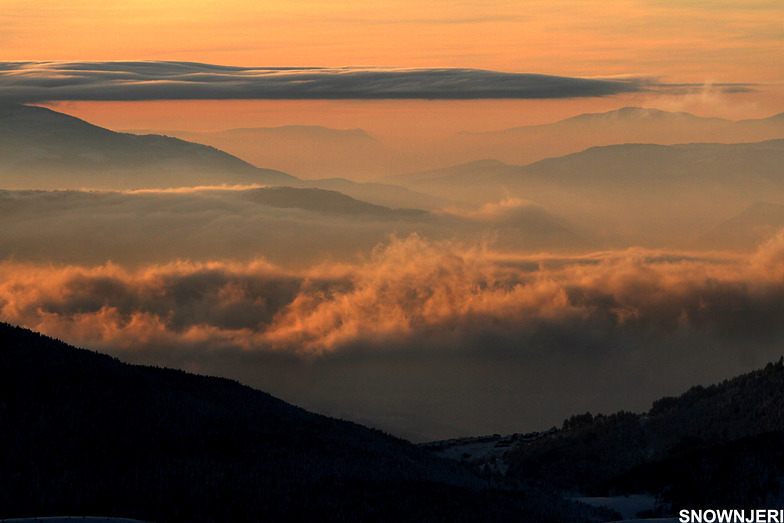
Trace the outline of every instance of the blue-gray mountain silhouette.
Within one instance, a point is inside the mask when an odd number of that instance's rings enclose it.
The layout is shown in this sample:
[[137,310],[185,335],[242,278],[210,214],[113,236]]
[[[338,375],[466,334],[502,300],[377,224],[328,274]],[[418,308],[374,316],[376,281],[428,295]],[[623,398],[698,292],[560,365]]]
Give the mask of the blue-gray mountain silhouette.
[[136,135],[116,132],[93,125],[79,119],[41,107],[17,105],[2,105],[0,109],[0,185],[5,188],[75,188],[84,187],[109,189],[154,188],[205,185],[238,184],[277,184],[293,181],[294,177],[278,171],[257,168],[235,157],[214,148],[160,135]]

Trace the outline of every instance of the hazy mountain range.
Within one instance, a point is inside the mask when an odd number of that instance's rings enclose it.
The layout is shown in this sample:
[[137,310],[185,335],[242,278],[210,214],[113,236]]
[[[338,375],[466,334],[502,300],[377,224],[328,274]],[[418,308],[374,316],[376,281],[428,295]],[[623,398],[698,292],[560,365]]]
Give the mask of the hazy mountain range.
[[590,147],[628,143],[645,143],[665,145],[699,142],[733,143],[762,141],[784,137],[784,114],[775,115],[767,118],[735,121],[719,118],[705,118],[682,112],[671,112],[648,108],[626,107],[610,112],[580,115],[550,124],[516,127],[497,131],[474,133],[465,132],[456,134],[448,139],[443,147],[455,153],[454,158],[474,159],[495,158],[505,162],[526,164],[549,157],[573,153]]
[[539,203],[552,212],[585,227],[577,232],[600,238],[609,246],[640,244],[660,247],[689,245],[707,231],[758,201],[784,200],[784,179],[781,168],[784,163],[784,139],[755,143],[729,144],[710,143],[678,145],[626,144],[598,147],[556,158],[550,158],[522,166],[509,165],[496,160],[479,161],[447,168],[391,177],[386,179],[422,192],[429,192],[476,205],[511,197],[524,198]]
[[[720,224],[759,201],[784,201],[780,167],[784,161],[784,140],[737,144],[697,143],[681,145],[625,144],[598,147],[525,165],[511,165],[496,159],[384,178],[386,183],[359,183],[342,177],[302,180],[282,172],[259,168],[214,148],[157,135],[138,136],[110,131],[44,108],[6,105],[0,114],[0,150],[0,170],[5,188],[36,189],[89,187],[107,189],[249,184],[278,185],[339,191],[357,200],[386,207],[429,210],[479,207],[512,199],[535,203],[574,236],[568,239],[559,232],[546,239],[548,227],[519,218],[517,227],[530,232],[512,243],[517,247],[528,242],[528,249],[586,246],[610,247],[640,244],[655,247],[680,247],[693,244]],[[583,115],[546,126],[526,127],[495,133],[530,139],[530,133],[546,130],[558,136],[569,129],[582,136],[604,136],[602,129],[617,131],[617,140],[639,137],[655,138],[668,129],[717,137],[709,132],[746,132],[745,137],[773,134],[783,117],[735,122],[646,109],[628,108],[608,113]],[[273,160],[277,151],[301,152],[312,149],[312,143],[318,142],[318,150],[331,148],[337,156],[351,158],[359,156],[343,153],[351,143],[374,144],[376,153],[381,144],[360,130],[342,131],[297,126],[284,128],[227,131],[222,137],[251,134],[263,141],[277,136],[293,142],[260,149]],[[709,243],[714,247],[730,248],[742,242],[737,235]],[[319,153],[323,160],[308,165],[334,165],[328,154]],[[687,136],[671,135],[672,141]],[[495,237],[510,237],[503,232]]]
[[[548,124],[518,127],[488,132],[460,132],[445,139],[422,142],[412,139],[402,142],[399,138],[388,143],[360,129],[331,129],[319,126],[291,126],[226,130],[213,132],[193,132],[170,130],[157,132],[199,143],[204,143],[236,155],[257,166],[277,169],[305,178],[345,177],[365,181],[378,177],[437,168],[443,166],[492,158],[509,164],[526,164],[547,158],[578,152],[591,147],[629,143],[669,145],[699,142],[733,143],[762,141],[784,138],[784,115],[780,114],[766,118],[735,121],[719,118],[705,118],[682,112],[671,112],[648,108],[626,107],[605,113],[585,114]],[[132,131],[136,133],[146,133],[150,131]]]
[[[373,184],[362,184],[344,179],[305,181],[286,173],[265,168],[257,168],[238,158],[215,148],[156,134],[140,135],[110,131],[76,118],[41,107],[17,105],[0,106],[0,179],[5,189],[131,189],[189,187],[204,185],[284,185],[338,189],[349,195],[383,205],[398,207],[414,206],[428,209],[440,207],[444,199],[418,194],[404,188]],[[286,149],[300,155],[305,149],[301,146]]]
[[158,135],[136,135],[114,132],[48,109],[30,106],[6,105],[0,107],[0,172],[4,188],[74,188],[83,187],[125,189],[152,187],[176,187],[186,185],[209,185],[217,182],[232,184],[278,184],[293,179],[289,175],[268,169],[259,169],[235,157],[213,148]]

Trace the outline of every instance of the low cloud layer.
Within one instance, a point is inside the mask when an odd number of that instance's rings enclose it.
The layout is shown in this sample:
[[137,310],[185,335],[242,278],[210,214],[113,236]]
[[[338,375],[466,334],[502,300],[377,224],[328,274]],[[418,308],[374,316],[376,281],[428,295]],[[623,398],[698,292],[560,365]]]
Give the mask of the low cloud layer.
[[196,346],[203,350],[235,349],[292,353],[304,356],[325,355],[347,350],[397,347],[409,350],[506,351],[577,350],[579,346],[611,346],[623,339],[665,338],[688,332],[744,342],[784,338],[784,329],[779,320],[784,311],[784,272],[778,262],[784,255],[784,236],[779,236],[749,259],[740,260],[729,255],[713,259],[635,250],[564,259],[498,256],[484,250],[460,248],[447,243],[431,243],[415,236],[379,247],[367,262],[356,264],[326,264],[297,272],[284,270],[262,261],[247,263],[214,262],[202,263],[178,262],[129,271],[111,264],[90,268],[74,266],[55,267],[5,262],[0,268],[0,318],[89,346],[134,349],[158,344]]
[[331,262],[292,271],[261,260],[246,262],[172,262],[131,269],[108,263],[98,266],[58,265],[8,261],[0,263],[0,320],[19,324],[85,347],[102,350],[132,361],[231,377],[318,412],[360,421],[418,441],[468,434],[515,432],[546,428],[577,412],[645,409],[655,399],[747,371],[779,357],[784,336],[784,235],[780,235],[750,256],[723,254],[706,255],[636,249],[574,257],[502,255],[483,248],[428,241],[415,236],[382,244],[364,262]]
[[650,79],[636,78],[595,79],[457,68],[423,69],[353,67],[333,68],[316,67],[284,68],[234,67],[184,62],[143,61],[138,62],[0,62],[0,100],[24,103],[70,100],[119,101],[153,100],[228,99],[437,99],[450,100],[473,99],[537,99],[605,96],[647,90],[655,84]]

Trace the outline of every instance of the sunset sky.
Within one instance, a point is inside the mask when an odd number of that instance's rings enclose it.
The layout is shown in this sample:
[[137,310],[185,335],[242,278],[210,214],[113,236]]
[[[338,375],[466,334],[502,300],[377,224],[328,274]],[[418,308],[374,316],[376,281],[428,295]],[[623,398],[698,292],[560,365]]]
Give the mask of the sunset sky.
[[[776,0],[653,0],[486,2],[441,0],[432,2],[375,1],[240,2],[209,0],[183,2],[142,0],[107,3],[95,1],[64,2],[8,0],[0,11],[0,61],[183,61],[246,67],[303,67],[462,68],[580,78],[627,79],[645,82],[645,87],[633,92],[553,100],[428,101],[327,101],[323,100],[159,103],[57,102],[60,109],[112,128],[182,128],[207,130],[241,126],[314,123],[338,127],[371,127],[371,131],[396,134],[407,132],[453,132],[460,129],[485,130],[552,121],[577,114],[638,105],[732,118],[763,117],[784,111],[781,68],[773,65],[784,63],[784,6]],[[198,106],[200,117],[184,116]]]

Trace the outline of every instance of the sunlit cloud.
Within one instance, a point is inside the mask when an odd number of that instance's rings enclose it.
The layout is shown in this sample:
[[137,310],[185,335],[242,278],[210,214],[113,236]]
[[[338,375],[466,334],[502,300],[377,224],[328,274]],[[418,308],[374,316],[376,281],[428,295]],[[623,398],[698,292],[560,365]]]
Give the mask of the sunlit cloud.
[[558,350],[582,351],[581,347],[618,347],[625,340],[665,339],[689,334],[738,342],[784,339],[780,318],[784,311],[784,236],[779,235],[747,258],[722,253],[711,256],[635,249],[568,258],[499,255],[485,248],[426,241],[416,236],[392,241],[377,248],[368,260],[358,263],[328,263],[297,271],[283,269],[261,260],[250,262],[176,262],[131,270],[108,264],[95,267],[41,265],[6,261],[0,267],[0,319],[25,326],[87,346],[131,351],[166,346],[204,351],[229,350],[276,352],[309,357],[356,349],[373,350],[396,348],[407,351],[466,351],[518,353]]
[[462,217],[486,223],[507,223],[513,220],[517,217],[529,215],[535,213],[545,213],[544,209],[536,203],[518,198],[507,198],[498,202],[488,203],[481,206],[475,210],[448,209],[442,212],[447,215]]

